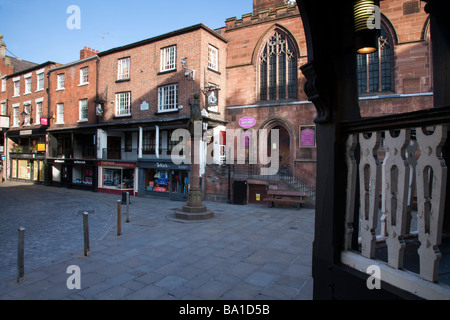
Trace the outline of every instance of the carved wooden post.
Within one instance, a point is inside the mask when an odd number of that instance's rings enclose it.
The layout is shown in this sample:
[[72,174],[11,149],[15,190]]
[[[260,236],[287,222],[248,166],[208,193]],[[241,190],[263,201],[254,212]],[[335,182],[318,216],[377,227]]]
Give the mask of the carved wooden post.
[[419,240],[421,244],[418,250],[420,258],[420,276],[424,279],[429,281],[436,282],[438,278],[438,272],[441,255],[439,248],[441,242],[441,238],[444,213],[447,173],[447,168],[441,154],[441,149],[445,142],[447,137],[447,127],[440,125],[435,127],[434,134],[426,134],[421,127],[416,129],[417,140],[421,150],[421,154],[417,162],[416,172],[417,178],[418,218]]
[[352,247],[352,240],[354,229],[353,224],[354,220],[356,188],[357,168],[358,170],[357,162],[355,156],[355,151],[357,147],[358,143],[358,135],[354,134],[350,134],[348,138],[346,145],[346,158],[348,173],[347,172],[346,211],[346,218],[345,241],[345,249],[349,251]]
[[404,250],[406,246],[404,239],[406,225],[407,207],[406,200],[408,196],[409,170],[405,152],[410,140],[410,129],[402,129],[398,137],[393,137],[391,131],[386,131],[385,136],[385,143],[386,157],[383,162],[383,168],[385,180],[383,181],[385,193],[384,204],[385,202],[386,226],[387,236],[386,243],[388,247],[388,264],[393,267],[398,269],[403,267]]
[[411,228],[412,216],[414,197],[416,186],[416,166],[417,162],[415,157],[418,147],[417,141],[410,140],[410,142],[406,150],[407,159],[409,170],[409,178],[407,206],[407,218],[406,225],[405,234],[411,234]]
[[366,139],[365,134],[361,134],[359,135],[362,154],[359,169],[360,179],[361,209],[360,207],[361,231],[361,239],[362,255],[371,259],[375,258],[376,240],[375,230],[377,225],[377,221],[379,206],[379,189],[381,176],[380,163],[377,156],[377,151],[379,147],[381,139],[381,132],[372,132],[371,137]]

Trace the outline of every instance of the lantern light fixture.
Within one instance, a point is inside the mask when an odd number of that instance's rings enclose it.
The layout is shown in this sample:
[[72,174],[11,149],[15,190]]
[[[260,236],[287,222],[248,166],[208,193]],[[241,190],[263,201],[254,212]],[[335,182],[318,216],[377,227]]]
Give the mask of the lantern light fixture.
[[375,0],[358,0],[354,2],[354,8],[355,40],[356,52],[362,54],[369,54],[378,50],[378,39],[381,26],[380,25],[381,13],[380,15],[379,1]]

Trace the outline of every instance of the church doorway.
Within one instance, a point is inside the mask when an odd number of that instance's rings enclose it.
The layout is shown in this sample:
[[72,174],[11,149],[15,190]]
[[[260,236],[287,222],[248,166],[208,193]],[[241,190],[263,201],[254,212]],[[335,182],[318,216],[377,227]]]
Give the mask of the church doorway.
[[[269,123],[265,126],[265,129],[269,130],[268,137],[268,150],[272,150],[277,147],[279,151],[279,169],[278,173],[287,175],[292,172],[292,160],[294,156],[295,148],[292,135],[288,125],[283,122],[276,120],[275,122]],[[277,130],[279,139],[278,140],[278,144],[276,141],[272,141],[272,130]]]

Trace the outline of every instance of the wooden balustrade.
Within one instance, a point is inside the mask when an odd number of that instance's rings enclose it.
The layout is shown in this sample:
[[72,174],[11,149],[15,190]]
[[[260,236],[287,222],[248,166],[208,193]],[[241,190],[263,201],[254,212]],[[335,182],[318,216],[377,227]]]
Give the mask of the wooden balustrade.
[[[420,244],[417,251],[419,258],[420,281],[434,283],[438,282],[439,263],[442,255],[439,249],[442,236],[447,183],[447,169],[442,150],[446,142],[450,121],[450,108],[446,107],[439,110],[441,114],[440,119],[437,110],[432,109],[395,117],[382,117],[342,124],[347,137],[346,147],[347,185],[344,262],[354,267],[349,254],[358,253],[357,261],[367,260],[380,263],[376,258],[377,241],[385,241],[387,253],[387,265],[399,272],[404,271],[405,238],[415,233]],[[411,230],[413,198],[417,198],[417,207],[413,209],[417,223],[417,231]],[[411,273],[407,270],[408,278],[411,282]]]

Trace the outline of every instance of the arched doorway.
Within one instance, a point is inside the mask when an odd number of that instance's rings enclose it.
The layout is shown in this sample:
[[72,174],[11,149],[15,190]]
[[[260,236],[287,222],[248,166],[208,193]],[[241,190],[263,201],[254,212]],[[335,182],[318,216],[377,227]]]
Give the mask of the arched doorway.
[[[279,118],[275,119],[271,119],[267,121],[260,128],[268,130],[268,151],[278,147],[279,153],[279,168],[278,173],[287,175],[292,172],[293,164],[293,160],[295,157],[295,148],[294,137],[292,127],[286,120]],[[272,141],[272,130],[278,130],[278,141]]]
[[[277,125],[271,130],[278,130],[279,134],[279,146],[277,146],[279,149],[279,174],[288,174],[290,171],[290,160],[291,156],[290,152],[290,136],[288,131],[283,126]],[[269,133],[269,138],[268,142],[272,141]]]

